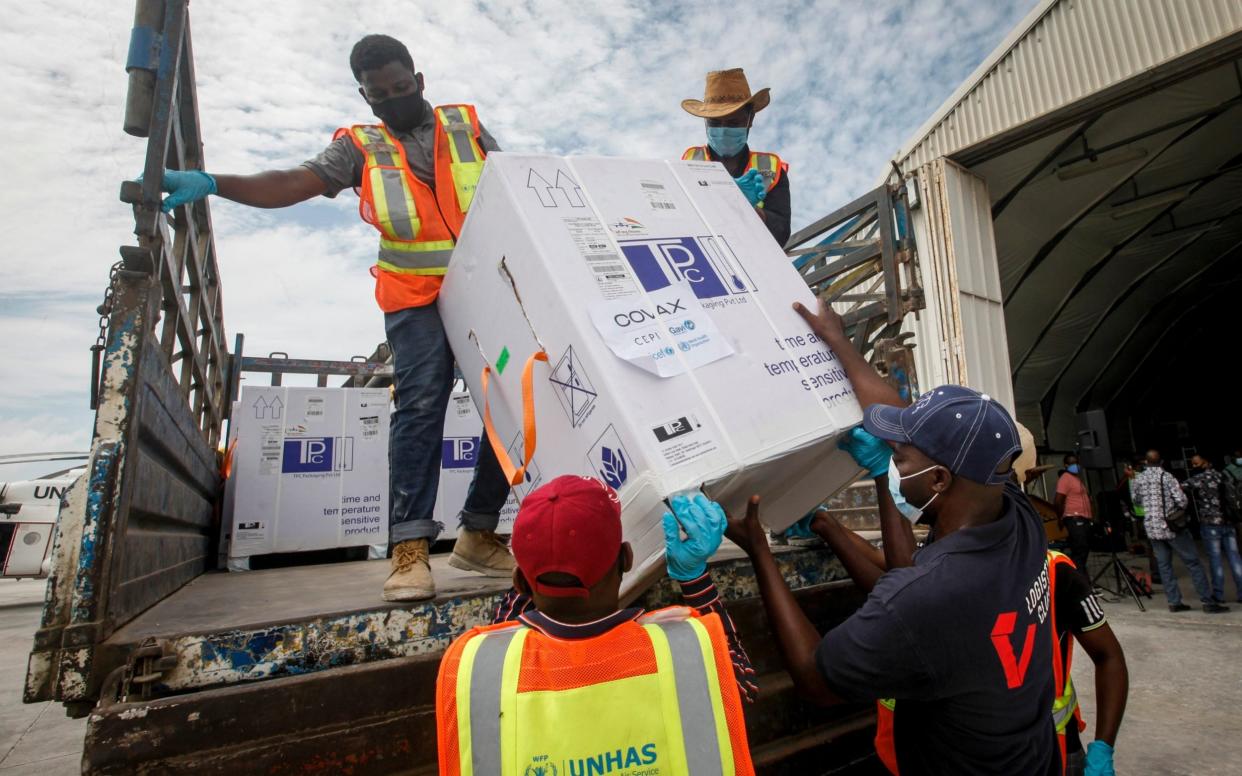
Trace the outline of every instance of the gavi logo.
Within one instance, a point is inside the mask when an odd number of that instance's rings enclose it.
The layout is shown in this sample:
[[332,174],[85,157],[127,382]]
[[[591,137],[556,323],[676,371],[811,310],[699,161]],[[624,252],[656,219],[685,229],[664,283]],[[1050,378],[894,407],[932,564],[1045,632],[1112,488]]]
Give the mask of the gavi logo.
[[697,298],[704,299],[754,292],[756,288],[724,240],[716,235],[696,238],[690,237],[619,241],[623,254],[646,291],[655,291],[684,280],[689,283]]

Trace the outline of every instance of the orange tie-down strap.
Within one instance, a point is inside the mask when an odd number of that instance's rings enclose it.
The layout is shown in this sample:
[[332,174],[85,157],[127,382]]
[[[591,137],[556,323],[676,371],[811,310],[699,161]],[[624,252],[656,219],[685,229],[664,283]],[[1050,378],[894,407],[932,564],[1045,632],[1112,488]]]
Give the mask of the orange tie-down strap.
[[485,431],[498,461],[511,486],[516,486],[522,482],[536,449],[536,429],[533,386],[533,368],[536,361],[548,362],[548,355],[544,350],[531,355],[525,364],[522,377],[523,419],[523,432],[524,444],[523,461],[520,468],[515,467],[504,445],[494,428],[490,412],[488,393],[491,366],[484,366],[481,377],[484,402],[483,417]]

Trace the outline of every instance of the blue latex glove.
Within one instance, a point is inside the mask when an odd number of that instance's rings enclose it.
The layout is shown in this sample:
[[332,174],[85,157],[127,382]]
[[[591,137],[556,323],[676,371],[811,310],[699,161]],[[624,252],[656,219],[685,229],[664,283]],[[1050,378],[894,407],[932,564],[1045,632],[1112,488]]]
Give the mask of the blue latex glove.
[[1115,776],[1113,762],[1114,748],[1103,741],[1096,740],[1091,742],[1087,747],[1084,772],[1085,776]]
[[[209,195],[217,193],[217,186],[214,176],[199,170],[183,171],[164,170],[161,188],[170,195],[164,199],[161,209],[164,213],[168,213],[178,206],[203,199]],[[142,181],[141,174],[137,180]]]
[[782,534],[786,538],[813,538],[817,535],[810,529],[810,525],[814,517],[814,510],[801,519],[787,528]]
[[887,443],[871,434],[860,426],[854,428],[837,443],[839,448],[850,453],[858,465],[867,470],[872,478],[886,474],[892,454],[892,449]]
[[762,175],[756,170],[752,169],[734,180],[752,206],[756,206],[766,198],[766,184]]
[[[673,513],[666,512],[663,516],[663,524],[666,540],[666,560],[669,577],[679,581],[690,581],[702,576],[706,571],[707,562],[718,549],[722,541],[727,522],[724,511],[719,505],[700,494],[696,494],[693,499],[679,493],[670,500]],[[680,536],[683,529],[686,535],[685,540]]]

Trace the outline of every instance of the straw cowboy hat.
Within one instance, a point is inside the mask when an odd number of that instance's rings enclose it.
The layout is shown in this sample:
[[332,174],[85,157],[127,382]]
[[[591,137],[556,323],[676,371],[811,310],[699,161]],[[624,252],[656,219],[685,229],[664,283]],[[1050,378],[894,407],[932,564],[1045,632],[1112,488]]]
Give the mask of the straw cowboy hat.
[[755,113],[763,109],[770,103],[769,88],[764,88],[752,95],[743,69],[736,68],[720,71],[714,71],[707,73],[704,100],[689,99],[683,100],[681,104],[685,111],[697,117],[711,119],[720,118],[731,114],[747,106],[751,106]]

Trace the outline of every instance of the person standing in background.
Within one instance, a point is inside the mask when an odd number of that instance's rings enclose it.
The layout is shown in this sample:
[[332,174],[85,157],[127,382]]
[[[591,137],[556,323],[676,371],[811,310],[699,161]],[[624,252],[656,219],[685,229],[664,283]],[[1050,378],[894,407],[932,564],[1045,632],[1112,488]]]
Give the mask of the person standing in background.
[[778,244],[783,247],[791,232],[791,205],[788,165],[776,153],[752,151],[748,144],[749,134],[755,115],[769,105],[769,89],[765,87],[752,95],[742,68],[708,72],[703,100],[687,99],[681,103],[685,112],[705,120],[707,145],[687,148],[682,160],[717,161],[724,165]]
[[1089,577],[1088,563],[1093,515],[1090,497],[1082,480],[1082,473],[1078,456],[1069,453],[1063,460],[1065,467],[1058,480],[1054,504],[1057,510],[1059,523],[1067,530],[1070,548],[1069,556],[1079,572]]
[[1209,584],[1198,556],[1193,539],[1187,530],[1173,528],[1167,519],[1175,512],[1186,507],[1187,499],[1173,475],[1164,470],[1160,453],[1154,449],[1147,452],[1144,470],[1135,476],[1132,485],[1134,500],[1144,509],[1144,527],[1156,557],[1162,583],[1170,611],[1175,612],[1187,611],[1191,608],[1183,602],[1172,561],[1173,552],[1177,553],[1187,567],[1205,612],[1212,613],[1226,612],[1229,608],[1213,602]]
[[1193,500],[1197,508],[1203,543],[1208,555],[1213,591],[1213,601],[1219,605],[1225,602],[1224,577],[1224,563],[1228,562],[1238,592],[1238,600],[1242,603],[1242,558],[1239,554],[1236,531],[1226,519],[1221,494],[1224,476],[1213,468],[1210,462],[1201,455],[1194,455],[1190,462],[1193,473],[1183,485],[1183,489]]

